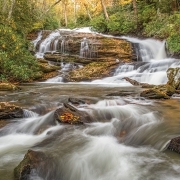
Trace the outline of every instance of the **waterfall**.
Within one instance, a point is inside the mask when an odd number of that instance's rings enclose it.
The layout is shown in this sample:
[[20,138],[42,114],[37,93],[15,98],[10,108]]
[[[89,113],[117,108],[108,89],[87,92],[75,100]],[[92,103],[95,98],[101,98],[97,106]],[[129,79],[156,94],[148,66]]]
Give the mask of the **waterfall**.
[[[37,48],[36,57],[41,58],[43,58],[45,52],[53,52],[58,50],[59,48],[59,39],[61,36],[59,31],[57,30],[49,34],[47,38],[43,39],[42,40],[43,35],[42,37],[42,32],[40,33],[39,34],[36,40],[33,41],[35,49]],[[39,41],[39,46],[38,50],[37,47],[37,45]]]
[[32,40],[32,42],[34,46],[35,50],[36,50],[37,43],[42,39],[42,32],[41,30],[38,34],[37,40],[36,38],[33,42]]
[[167,75],[166,71],[171,67],[179,67],[180,65],[180,61],[177,59],[169,58],[168,59],[166,54],[165,47],[166,42],[164,41],[162,42],[157,40],[151,39],[141,40],[136,38],[124,37],[125,36],[119,38],[125,39],[135,44],[137,56],[141,56],[138,58],[143,61],[139,61],[132,63],[120,64],[118,68],[116,70],[113,76],[114,77],[103,78],[105,79],[97,80],[96,80],[91,83],[101,84],[106,83],[114,83],[127,86],[131,85],[122,78],[127,77],[142,83],[156,84],[154,85],[165,84],[167,81]]
[[81,40],[80,51],[80,57],[84,58],[88,58],[89,56],[89,40],[88,42],[87,38],[83,38],[82,42]]
[[165,50],[165,41],[162,42],[157,40],[152,39],[148,39],[142,40],[136,38],[126,37],[123,36],[122,39],[125,39],[131,42],[136,44],[138,47],[136,48],[136,52],[141,58],[143,62],[145,62],[149,61],[153,59],[163,59],[167,58]]
[[63,35],[61,42],[61,53],[64,54],[67,52],[68,48],[68,44],[67,37],[64,37]]

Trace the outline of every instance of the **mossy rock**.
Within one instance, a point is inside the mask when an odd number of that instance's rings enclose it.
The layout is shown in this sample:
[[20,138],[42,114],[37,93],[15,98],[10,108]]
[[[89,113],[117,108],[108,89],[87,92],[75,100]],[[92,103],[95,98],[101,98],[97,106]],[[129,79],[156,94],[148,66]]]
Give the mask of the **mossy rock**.
[[180,90],[180,68],[178,67],[176,68],[170,68],[167,70],[167,74],[168,80],[167,84],[173,87],[177,90]]
[[115,62],[93,62],[87,65],[80,69],[75,70],[69,73],[69,78],[68,76],[69,81],[80,81],[84,80],[88,81],[97,79],[110,76],[110,74],[114,68],[115,69],[118,65],[119,63]]
[[10,91],[19,90],[21,89],[17,86],[11,83],[0,83],[0,91]]
[[0,102],[0,119],[7,119],[18,118],[22,118],[23,116],[23,112],[22,108],[19,107],[14,105],[7,102]]
[[148,89],[140,93],[140,96],[145,97],[151,99],[169,99],[170,97],[164,92],[154,88],[152,89]]
[[61,68],[58,66],[52,66],[47,63],[39,63],[40,71],[42,71],[43,73],[47,73],[58,70]]

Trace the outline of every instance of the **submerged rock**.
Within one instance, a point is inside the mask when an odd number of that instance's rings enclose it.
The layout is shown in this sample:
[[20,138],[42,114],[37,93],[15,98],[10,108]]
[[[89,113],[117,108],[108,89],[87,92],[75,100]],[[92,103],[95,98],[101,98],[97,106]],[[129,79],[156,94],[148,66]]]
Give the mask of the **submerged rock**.
[[23,112],[22,108],[19,107],[14,105],[7,102],[0,102],[0,119],[4,119],[17,118],[22,118],[23,116]]
[[177,138],[173,138],[170,142],[167,149],[171,150],[172,151],[176,152],[180,154],[180,137],[175,137]]
[[76,108],[73,106],[67,103],[65,103],[64,102],[63,107],[60,108],[55,111],[54,116],[55,120],[56,120],[61,123],[65,123],[70,124],[77,125],[85,123],[92,122],[92,120],[89,114],[85,111],[81,111]]

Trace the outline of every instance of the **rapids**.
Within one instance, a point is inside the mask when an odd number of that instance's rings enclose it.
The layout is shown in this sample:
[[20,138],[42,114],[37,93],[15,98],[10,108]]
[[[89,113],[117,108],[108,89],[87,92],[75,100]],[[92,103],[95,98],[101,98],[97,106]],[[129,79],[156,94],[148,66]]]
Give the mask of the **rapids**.
[[[31,83],[22,85],[20,92],[0,92],[0,102],[7,101],[23,107],[24,111],[24,117],[19,119],[11,119],[8,124],[0,129],[0,179],[7,180],[13,180],[13,170],[22,160],[28,149],[41,151],[52,156],[53,160],[49,165],[47,173],[40,175],[37,169],[32,170],[27,180],[178,180],[180,176],[180,156],[177,154],[166,149],[168,144],[171,139],[180,135],[179,129],[180,125],[179,98],[174,96],[171,100],[162,101],[148,100],[143,98],[139,95],[142,90],[140,87],[134,87],[121,79],[126,76],[133,78],[141,82],[146,82],[154,84],[167,83],[166,70],[170,67],[175,67],[179,66],[179,60],[166,57],[163,50],[165,42],[150,40],[142,40],[126,37],[121,37],[139,44],[140,50],[148,48],[145,54],[146,58],[136,66],[132,64],[124,64],[119,66],[114,73],[114,76],[91,82],[71,83],[63,83],[61,77],[54,78],[42,83]],[[94,122],[78,126],[60,124],[53,119],[54,111],[68,101],[69,97],[78,98],[84,100],[86,104],[79,104],[77,108],[88,113],[94,120]],[[48,46],[49,40],[45,41],[40,49],[39,53],[43,53]],[[115,92],[121,92],[122,96],[111,95]],[[52,36],[47,39],[54,38],[53,43],[58,37]],[[64,72],[70,65],[68,64],[64,66]],[[152,47],[155,51],[150,51]],[[33,42],[36,44],[39,40]]]

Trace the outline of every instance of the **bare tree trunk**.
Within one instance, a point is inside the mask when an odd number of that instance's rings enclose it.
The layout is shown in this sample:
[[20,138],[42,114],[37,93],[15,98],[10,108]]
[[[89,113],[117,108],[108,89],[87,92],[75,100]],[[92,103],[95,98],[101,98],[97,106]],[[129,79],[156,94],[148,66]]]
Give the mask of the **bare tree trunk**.
[[16,0],[11,0],[11,4],[8,16],[8,20],[11,19],[12,14],[13,10]]
[[137,7],[136,0],[133,0],[133,3],[134,15],[138,26],[138,20]]
[[105,0],[101,0],[101,3],[104,14],[106,20],[109,20],[109,16],[107,12],[106,7],[104,1]]
[[172,3],[172,11],[177,11],[178,7],[177,9],[177,4],[178,4],[176,0],[173,0]]
[[88,5],[84,3],[84,6],[86,10],[88,16],[91,21],[92,19],[91,15],[89,11]]
[[65,26],[66,28],[68,24],[67,15],[67,4],[65,3],[63,3],[64,7],[64,18],[65,22]]

